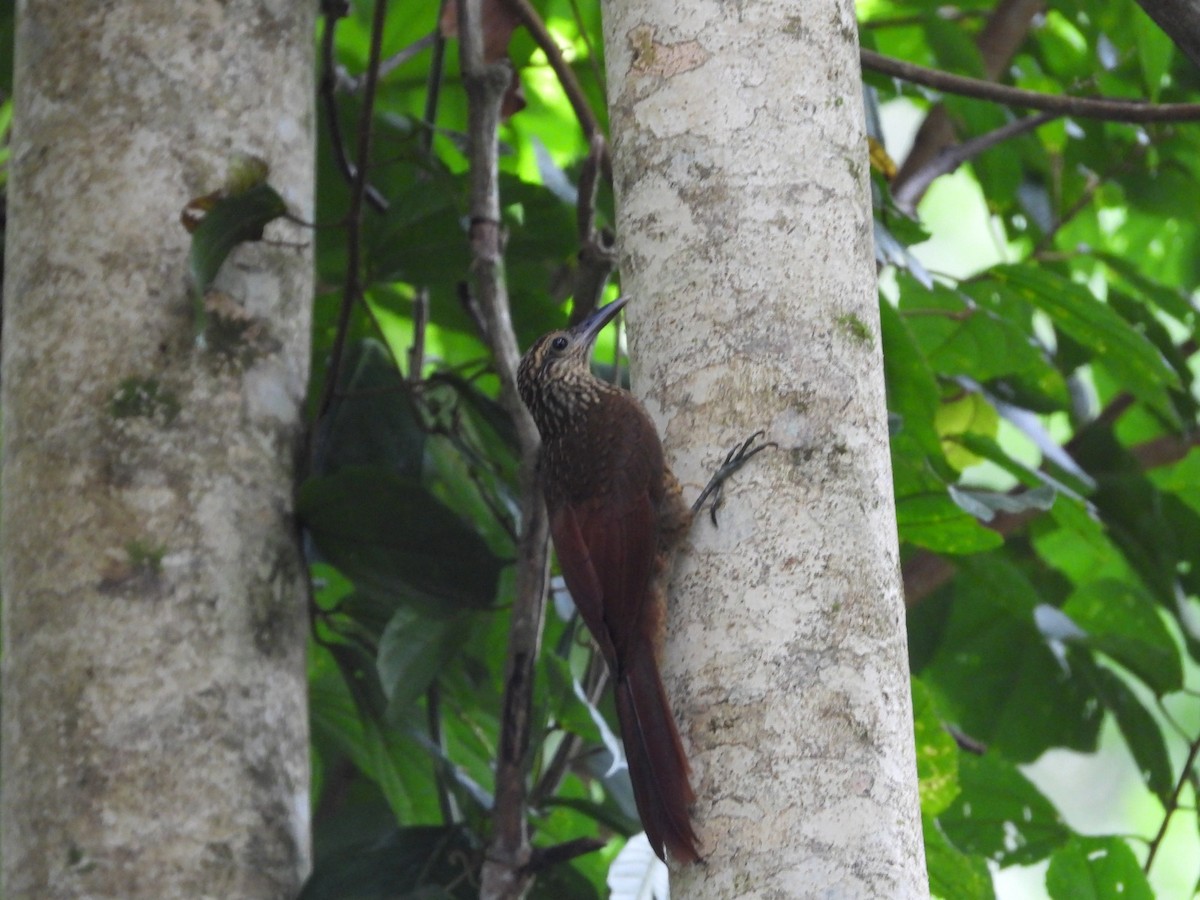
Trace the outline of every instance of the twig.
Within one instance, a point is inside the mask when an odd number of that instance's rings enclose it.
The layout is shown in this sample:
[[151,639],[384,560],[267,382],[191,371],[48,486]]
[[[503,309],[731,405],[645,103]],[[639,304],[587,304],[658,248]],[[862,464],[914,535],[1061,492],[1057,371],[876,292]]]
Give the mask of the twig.
[[1175,103],[1159,104],[1102,97],[1076,97],[1031,91],[932,69],[882,55],[860,47],[860,57],[863,68],[947,93],[987,100],[996,103],[1075,117],[1127,123],[1185,122],[1200,120],[1200,104]]
[[435,126],[444,69],[444,62],[446,41],[439,28],[435,27],[433,35],[433,53],[428,76],[425,107],[423,113],[425,128],[419,138],[420,146],[424,155],[428,156],[432,150],[432,145],[436,129]]
[[1057,113],[1045,112],[1014,120],[998,128],[959,144],[946,147],[930,162],[901,184],[893,193],[893,199],[899,209],[909,213],[913,212],[916,204],[931,182],[942,175],[953,172],[961,165],[1003,142],[1031,131],[1059,117]]
[[535,849],[525,870],[527,874],[533,875],[569,861],[583,855],[593,852],[606,846],[606,841],[593,838],[579,838],[546,848],[539,848]]
[[572,69],[566,62],[556,42],[537,12],[527,0],[503,0],[529,32],[539,47],[545,54],[562,87],[586,137],[590,141],[594,135],[602,133],[599,122],[589,103]]
[[[973,40],[979,51],[983,78],[994,82],[1009,64],[1026,39],[1034,17],[1044,9],[1044,0],[998,0],[994,7],[987,11],[986,21]],[[938,152],[956,140],[955,128],[944,104],[939,103],[931,109],[918,130],[912,145],[892,183],[893,192],[899,189],[906,181],[914,177],[937,156]]]
[[435,27],[434,31],[403,48],[381,63],[379,71],[379,79],[384,79],[394,71],[414,58],[426,49],[434,46],[436,55],[436,46],[441,39],[439,32]]
[[350,206],[347,215],[347,262],[345,283],[335,336],[315,420],[318,424],[328,411],[336,389],[354,305],[362,299],[361,271],[363,206],[368,193],[367,176],[373,127],[373,116],[383,31],[387,13],[387,0],[376,0],[370,42],[369,59],[364,90],[363,107],[359,118],[357,157],[351,185]]
[[1058,232],[1091,204],[1100,187],[1125,170],[1131,168],[1135,160],[1145,154],[1145,144],[1135,144],[1129,153],[1102,175],[1094,175],[1090,177],[1084,190],[1072,205],[1039,240],[1031,253],[1033,257],[1042,258],[1053,244]]
[[[426,714],[430,741],[440,750],[442,758],[446,755],[441,722],[440,689],[435,679],[426,692]],[[461,821],[461,815],[456,800],[443,776],[444,766],[435,759],[433,767],[438,796],[439,807],[444,825],[453,825]]]
[[1174,813],[1180,806],[1179,799],[1184,787],[1189,783],[1200,752],[1200,735],[1190,744],[1189,752],[1173,791],[1166,805],[1162,822],[1154,838],[1150,841],[1147,858],[1142,871],[1148,875]]
[[545,607],[548,570],[548,523],[535,471],[541,438],[517,391],[516,377],[519,355],[511,320],[503,271],[499,194],[498,134],[502,99],[511,81],[511,70],[505,59],[489,65],[484,61],[481,0],[457,0],[460,42],[460,65],[468,100],[472,269],[474,292],[500,383],[500,402],[515,424],[520,450],[519,475],[521,526],[516,575],[516,592],[506,653],[505,682],[495,774],[493,832],[481,873],[481,900],[520,897],[533,874],[524,869],[532,857],[527,822],[526,759],[530,742],[535,664],[538,653]]
[[599,58],[590,35],[590,30],[584,23],[578,0],[570,0],[573,17],[579,33],[587,49],[589,63],[592,69],[596,82],[600,86],[602,94],[607,96],[607,86],[604,73],[599,63]]
[[577,324],[596,308],[610,276],[616,265],[616,252],[614,235],[607,229],[595,229],[596,200],[603,163],[608,157],[607,143],[603,135],[596,133],[590,140],[589,153],[582,167],[577,202],[577,225],[581,243],[573,293],[574,299],[570,319],[570,325]]
[[421,380],[421,374],[424,367],[425,341],[425,333],[427,325],[429,312],[429,297],[428,290],[420,287],[413,299],[412,313],[413,331],[413,339],[408,352],[408,382],[415,387]]
[[337,327],[316,416],[318,424],[328,411],[338,382],[353,307],[362,297],[361,268],[363,206],[367,193],[367,174],[373,127],[373,115],[383,30],[387,12],[387,0],[376,0],[370,43],[369,60],[364,90],[363,107],[359,119],[357,159],[351,184],[350,207],[347,216],[347,257],[346,276]]
[[[330,2],[325,5],[325,20],[322,38],[322,74],[318,89],[330,136],[330,142],[335,164],[347,182],[353,186],[357,180],[358,172],[347,156],[336,100],[337,74],[334,50],[334,40],[338,19],[345,15],[345,4]],[[366,183],[364,189],[366,198],[373,208],[380,212],[387,211],[388,203],[375,188]]]

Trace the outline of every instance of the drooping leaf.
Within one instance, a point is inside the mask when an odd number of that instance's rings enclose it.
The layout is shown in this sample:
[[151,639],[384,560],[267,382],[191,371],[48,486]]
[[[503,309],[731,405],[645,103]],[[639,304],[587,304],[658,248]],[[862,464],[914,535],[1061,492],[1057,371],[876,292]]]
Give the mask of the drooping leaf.
[[300,488],[296,509],[323,556],[352,580],[359,590],[393,603],[413,602],[429,615],[448,615],[463,609],[485,609],[493,603],[502,564],[475,531],[450,512],[420,482],[374,467],[349,467],[329,476],[311,478]]
[[377,662],[378,675],[388,700],[386,719],[398,723],[404,714],[436,679],[442,668],[465,640],[469,623],[457,617],[449,617],[434,619],[422,616],[408,607],[400,607],[395,613],[385,629],[380,641]]
[[944,717],[971,737],[997,749],[1015,762],[1031,762],[1052,746],[1063,746],[1085,751],[1094,749],[1103,714],[1088,683],[1062,663],[1036,624],[1035,611],[1043,598],[1036,585],[1000,553],[956,559],[960,574],[953,586],[953,602],[936,653],[918,674],[938,699],[938,707]]
[[993,279],[1049,315],[1055,326],[1084,346],[1136,395],[1163,414],[1175,418],[1166,392],[1168,388],[1179,388],[1178,378],[1164,363],[1161,356],[1149,341],[1107,305],[1098,300],[1083,286],[1045,269],[1028,266],[1008,265],[994,268],[990,274]]
[[995,896],[991,876],[985,859],[979,856],[971,856],[951,845],[932,816],[924,815],[922,820],[927,869],[931,895],[946,900],[994,900]]
[[983,856],[1003,866],[1014,864],[1027,865],[1045,858],[1070,839],[1071,833],[1051,803],[1013,765],[997,754],[989,753],[982,756],[962,755],[959,762],[959,774],[962,791],[948,809],[937,818],[938,824],[954,846],[967,853]]
[[1103,579],[1081,585],[1068,599],[1062,610],[1087,634],[1086,640],[1089,645],[1105,653],[1135,674],[1158,695],[1176,690],[1182,686],[1183,674],[1178,651],[1153,602],[1138,586],[1112,579]]
[[927,816],[935,816],[947,808],[959,791],[957,776],[958,748],[952,736],[947,732],[935,711],[932,694],[918,678],[912,680],[914,722],[918,773],[922,813]]
[[1046,875],[1046,888],[1052,900],[1154,900],[1155,896],[1135,855],[1124,841],[1116,837],[1091,837],[1077,836],[1053,853]]
[[306,882],[297,900],[430,900],[469,900],[477,895],[476,876],[471,861],[477,858],[477,846],[467,831],[461,827],[419,826],[397,829],[372,841],[358,844],[322,859]]
[[193,232],[190,256],[190,271],[193,290],[199,298],[208,290],[229,253],[240,243],[261,240],[265,226],[270,222],[286,214],[287,209],[282,197],[265,180],[237,193],[218,197]]
[[1166,807],[1174,787],[1172,768],[1161,727],[1130,688],[1112,671],[1092,661],[1087,653],[1071,652],[1069,664],[1088,678],[1107,709],[1111,712],[1146,785]]

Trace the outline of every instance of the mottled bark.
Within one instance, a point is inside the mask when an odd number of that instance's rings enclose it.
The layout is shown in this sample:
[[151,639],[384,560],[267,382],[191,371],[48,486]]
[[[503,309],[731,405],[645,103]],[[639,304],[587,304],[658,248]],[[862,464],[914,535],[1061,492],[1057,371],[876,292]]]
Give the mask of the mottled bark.
[[774,0],[744,5],[705,0],[610,0],[605,22],[622,277],[629,308],[633,385],[661,426],[672,467],[686,486],[698,491],[727,448],[761,427],[780,448],[760,455],[728,483],[718,530],[699,520],[674,580],[665,664],[695,775],[697,821],[707,865],[673,870],[673,891],[686,898],[763,897],[921,898],[927,895],[913,744],[906,646],[888,446],[854,5],[842,0]]
[[297,215],[311,220],[313,172],[313,4],[282,0],[208,2],[25,0],[19,4],[4,296],[2,535],[3,601],[3,896],[10,898],[293,898],[309,865],[304,569],[291,526],[293,466],[308,368],[313,235],[290,222],[269,225],[266,241],[237,248],[217,280],[222,306],[236,320],[221,340],[198,346],[186,273],[189,240],[178,218],[188,199],[219,188],[236,154],[254,154],[271,164],[270,180]]

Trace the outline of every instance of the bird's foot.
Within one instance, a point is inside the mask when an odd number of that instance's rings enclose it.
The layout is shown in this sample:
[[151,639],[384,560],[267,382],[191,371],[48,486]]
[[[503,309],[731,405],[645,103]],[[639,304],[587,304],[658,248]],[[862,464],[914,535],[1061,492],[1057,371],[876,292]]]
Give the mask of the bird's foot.
[[717,524],[717,511],[723,500],[723,487],[726,480],[759,453],[769,448],[773,448],[779,446],[774,442],[767,442],[755,445],[756,441],[765,435],[765,431],[757,431],[743,442],[733,447],[692,506],[692,516],[697,515],[703,507],[706,501],[711,497],[710,518],[715,528]]

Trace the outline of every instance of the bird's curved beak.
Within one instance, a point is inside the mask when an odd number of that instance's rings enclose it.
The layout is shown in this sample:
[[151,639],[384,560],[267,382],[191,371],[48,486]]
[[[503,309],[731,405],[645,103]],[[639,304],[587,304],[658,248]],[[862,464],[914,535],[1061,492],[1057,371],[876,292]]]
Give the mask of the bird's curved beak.
[[604,327],[615,318],[628,301],[628,297],[622,296],[616,300],[596,310],[572,328],[572,333],[578,337],[584,338],[585,346],[590,347]]

